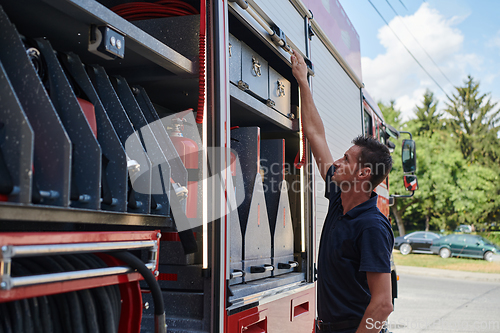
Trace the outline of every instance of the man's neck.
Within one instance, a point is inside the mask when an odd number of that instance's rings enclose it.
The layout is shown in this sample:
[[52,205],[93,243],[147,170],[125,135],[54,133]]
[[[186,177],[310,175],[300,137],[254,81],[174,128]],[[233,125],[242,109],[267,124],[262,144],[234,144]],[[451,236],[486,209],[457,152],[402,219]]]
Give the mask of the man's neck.
[[341,193],[341,198],[342,202],[343,212],[344,215],[352,209],[370,199],[371,195],[371,192],[361,192],[347,191]]

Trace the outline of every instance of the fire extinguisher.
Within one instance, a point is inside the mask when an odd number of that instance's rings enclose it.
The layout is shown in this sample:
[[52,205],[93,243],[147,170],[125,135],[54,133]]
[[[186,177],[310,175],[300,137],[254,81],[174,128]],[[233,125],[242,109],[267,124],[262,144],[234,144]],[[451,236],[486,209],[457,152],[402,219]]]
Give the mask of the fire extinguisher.
[[194,140],[183,136],[182,130],[187,121],[183,118],[174,118],[172,121],[172,128],[170,134],[170,138],[175,148],[188,173],[188,177],[187,190],[188,190],[186,206],[186,216],[189,218],[197,218],[198,186],[198,165],[199,155],[198,146]]

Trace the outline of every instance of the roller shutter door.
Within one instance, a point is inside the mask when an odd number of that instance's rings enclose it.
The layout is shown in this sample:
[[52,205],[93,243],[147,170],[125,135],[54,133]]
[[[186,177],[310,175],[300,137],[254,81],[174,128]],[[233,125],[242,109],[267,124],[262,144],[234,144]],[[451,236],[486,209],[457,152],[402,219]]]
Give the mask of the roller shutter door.
[[[354,138],[362,133],[362,118],[360,90],[343,69],[320,39],[315,37],[311,43],[311,58],[315,67],[315,75],[312,80],[313,97],[317,108],[323,120],[326,132],[326,137],[334,160],[340,158],[351,145]],[[315,169],[315,187],[316,237],[317,251],[320,241],[321,232],[328,209],[328,201],[324,196],[324,183],[316,166]]]
[[289,0],[254,0],[253,2],[259,6],[274,23],[284,31],[286,35],[297,47],[305,55],[305,26],[304,19]]

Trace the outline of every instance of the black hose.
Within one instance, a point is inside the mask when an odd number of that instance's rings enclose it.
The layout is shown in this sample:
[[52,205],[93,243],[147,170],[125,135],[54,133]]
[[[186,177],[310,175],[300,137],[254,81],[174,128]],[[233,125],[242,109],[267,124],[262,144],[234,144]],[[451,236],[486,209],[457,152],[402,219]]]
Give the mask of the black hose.
[[[70,307],[70,313],[72,332],[77,333],[84,333],[83,326],[83,316],[82,309],[80,305],[80,301],[78,296],[76,292],[69,292],[65,293]],[[73,271],[76,269],[62,256],[58,255],[52,257],[62,268],[64,272]]]
[[[52,308],[54,312],[57,312],[58,323],[60,323],[61,331],[65,333],[73,332],[72,327],[71,316],[72,318],[71,311],[72,311],[71,300],[67,292],[63,294],[57,294],[52,296],[53,299],[56,306]],[[54,260],[51,256],[42,256],[37,258],[37,261],[46,269],[47,273],[55,273],[64,272],[64,270],[58,262]],[[54,324],[56,321],[54,318]]]
[[[118,331],[119,327],[120,318],[121,312],[121,296],[120,291],[118,285],[111,285],[105,287],[109,294],[113,306],[112,308],[114,313],[115,323],[115,330]],[[88,255],[96,262],[99,263],[100,267],[109,267],[101,258],[93,254]]]
[[29,303],[27,299],[23,299],[22,301],[21,299],[21,304],[23,319],[24,330],[23,333],[34,333],[34,328],[32,319],[32,315],[30,309]]
[[65,333],[63,330],[58,308],[56,299],[57,298],[53,295],[47,297],[47,299],[49,306],[51,318],[53,326],[53,332],[56,333]]
[[9,308],[10,316],[12,320],[12,327],[14,332],[22,332],[24,331],[23,324],[23,320],[21,312],[21,305],[20,301],[16,300],[17,301],[9,302]]
[[121,251],[119,252],[114,252],[108,253],[111,255],[120,260],[121,260],[131,267],[137,270],[144,278],[150,289],[153,299],[155,308],[153,312],[157,315],[164,315],[164,305],[161,290],[155,278],[152,273],[141,260],[137,257],[125,251]]
[[42,326],[40,314],[40,309],[39,305],[38,298],[34,297],[27,300],[28,302],[33,322],[34,331],[39,331],[43,329]]
[[[27,331],[30,327],[29,322],[29,316],[26,312],[25,305],[25,300],[18,300],[10,303],[10,314],[12,319],[14,332],[23,332]],[[13,277],[24,276],[30,275],[30,272],[21,264],[19,262],[13,261],[11,265],[11,271]],[[28,311],[29,313],[29,306]]]
[[[101,327],[103,333],[116,333],[116,328],[113,307],[110,300],[109,294],[105,287],[99,287],[90,289],[97,301],[95,303],[100,306],[99,316]],[[88,254],[82,254],[79,258],[92,268],[100,268],[101,264],[96,260],[94,255]]]
[[41,326],[43,330],[44,333],[50,333],[54,332],[49,305],[48,300],[46,296],[40,296],[39,298],[38,296],[38,301],[40,308]]
[[[50,306],[48,298],[53,296],[41,296],[37,298],[40,309],[41,330],[45,333],[58,333],[62,331],[55,329],[52,318],[53,317],[51,309],[51,304]],[[37,262],[32,259],[24,258],[16,259],[33,274],[38,275],[46,273],[46,270],[40,266]]]
[[[101,309],[101,305],[99,300],[97,288],[89,290],[93,300],[95,307],[96,313],[96,317],[98,328],[98,332],[106,332],[105,325],[105,319],[103,316],[103,312]],[[75,258],[76,257],[85,265],[86,269],[92,269],[97,268],[96,263],[93,261],[88,259],[89,255],[87,254],[75,254]]]
[[9,311],[6,303],[0,303],[0,312],[4,315],[0,316],[0,320],[2,320],[2,324],[1,325],[5,333],[13,333],[12,325],[10,316],[8,311]]
[[[92,333],[98,333],[99,331],[97,320],[96,307],[91,293],[88,289],[84,289],[77,292],[78,293],[82,303],[82,307],[84,311],[84,318],[87,328],[87,332]],[[66,258],[75,269],[80,270],[85,270],[90,268],[84,263],[75,255],[67,255]]]

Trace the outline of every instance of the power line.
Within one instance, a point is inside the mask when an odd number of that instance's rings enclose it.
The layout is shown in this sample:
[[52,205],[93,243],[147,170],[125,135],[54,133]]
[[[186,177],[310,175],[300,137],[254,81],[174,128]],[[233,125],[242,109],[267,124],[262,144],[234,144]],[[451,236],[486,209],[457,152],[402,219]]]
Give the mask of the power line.
[[372,2],[373,1],[369,0],[368,1],[372,6],[388,27],[403,46],[415,61],[422,69],[432,80],[443,92],[446,96],[450,99],[450,98],[446,92],[441,86],[424,67],[416,58],[412,53],[402,41],[395,32],[390,26],[387,21]]
[[402,1],[403,0],[399,0],[399,1],[407,11],[408,11],[407,7],[406,7]]
[[393,11],[410,34],[416,42],[429,58],[436,67],[447,81],[453,86],[453,84],[440,68],[434,60],[420,43],[403,21],[398,13],[393,7],[390,3],[389,0],[386,0],[386,1]]

